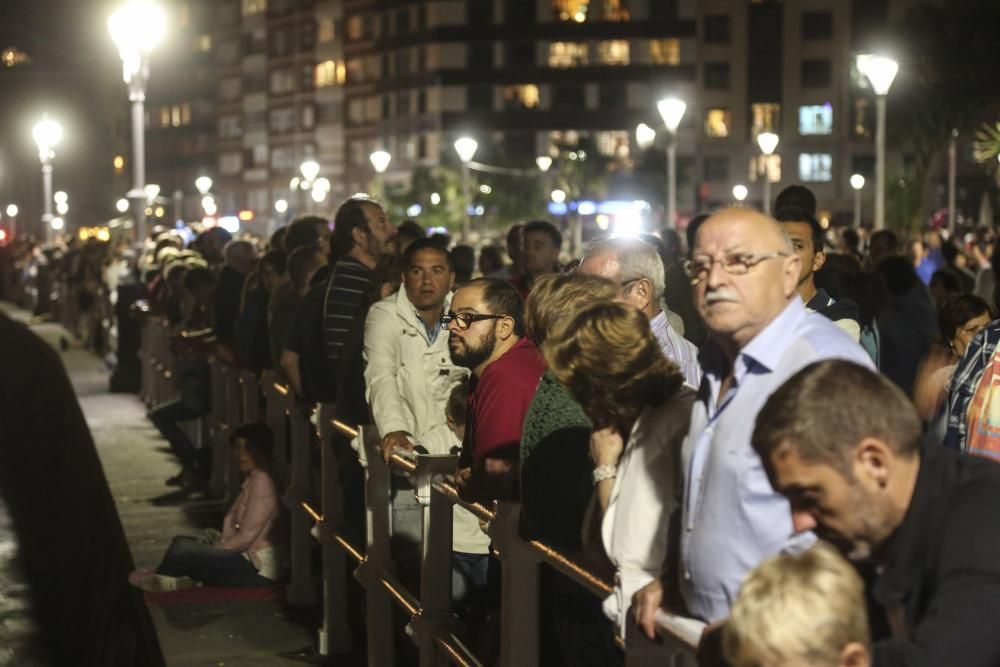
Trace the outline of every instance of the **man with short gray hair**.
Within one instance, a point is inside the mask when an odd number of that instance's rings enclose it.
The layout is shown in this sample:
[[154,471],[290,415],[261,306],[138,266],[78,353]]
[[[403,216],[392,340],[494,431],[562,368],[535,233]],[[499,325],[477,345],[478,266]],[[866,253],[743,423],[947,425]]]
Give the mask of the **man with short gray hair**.
[[665,273],[662,260],[654,247],[640,239],[628,237],[611,236],[593,240],[584,247],[582,260],[577,270],[581,272],[605,277],[621,285],[621,300],[633,306],[645,314],[649,320],[651,328],[665,356],[679,367],[688,385],[698,389],[701,379],[697,348],[671,327],[661,306],[661,302],[665,288]]

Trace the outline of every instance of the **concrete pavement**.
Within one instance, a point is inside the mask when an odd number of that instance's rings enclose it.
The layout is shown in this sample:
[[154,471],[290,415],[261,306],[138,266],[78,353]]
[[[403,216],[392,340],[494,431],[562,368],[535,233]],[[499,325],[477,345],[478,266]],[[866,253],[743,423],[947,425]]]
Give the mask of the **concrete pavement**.
[[[137,567],[155,567],[174,534],[192,534],[206,525],[219,528],[226,508],[217,501],[186,498],[163,482],[179,468],[162,440],[145,417],[145,406],[133,395],[108,393],[108,371],[101,359],[74,343],[61,354],[94,437]],[[151,608],[151,614],[169,667],[292,665],[315,662],[304,649],[314,644],[318,610],[302,610],[293,617],[279,601],[186,604]],[[59,350],[59,338],[66,335],[62,327],[50,322],[32,326],[33,331]],[[0,309],[18,319],[25,319],[28,314],[1,303]]]

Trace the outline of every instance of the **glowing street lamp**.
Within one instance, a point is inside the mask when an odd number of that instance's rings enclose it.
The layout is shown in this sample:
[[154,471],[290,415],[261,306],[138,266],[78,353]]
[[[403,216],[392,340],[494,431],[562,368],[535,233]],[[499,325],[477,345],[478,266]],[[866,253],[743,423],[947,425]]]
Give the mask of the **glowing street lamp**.
[[779,138],[777,134],[770,132],[762,132],[757,135],[757,142],[762,154],[765,156],[763,179],[763,195],[764,203],[763,210],[766,215],[770,215],[771,211],[770,184],[770,157],[775,151],[779,142]]
[[656,131],[648,125],[644,123],[640,123],[636,129],[636,139],[637,145],[640,149],[644,150],[652,146],[655,141],[656,135]]
[[748,189],[745,185],[739,184],[733,187],[732,192],[734,199],[741,205],[748,195]]
[[284,214],[288,209],[288,202],[284,199],[279,199],[275,201],[274,206],[275,211],[280,214]]
[[552,157],[545,155],[536,157],[535,161],[538,168],[542,173],[547,173],[551,167],[553,163]]
[[463,226],[462,235],[464,242],[469,239],[471,232],[471,208],[472,203],[470,191],[470,185],[469,162],[471,162],[478,148],[478,142],[474,139],[470,137],[461,137],[453,143],[462,165],[463,202],[466,208],[466,214],[463,218]]
[[142,244],[146,239],[145,221],[145,196],[143,190],[145,183],[144,110],[145,93],[149,77],[149,57],[152,51],[162,39],[166,29],[166,15],[161,7],[150,0],[132,0],[110,15],[107,25],[112,38],[118,48],[123,64],[123,81],[128,87],[131,110],[131,127],[133,146],[133,189],[126,195],[133,203],[135,210],[137,240]]
[[676,133],[680,123],[686,111],[686,103],[675,96],[658,100],[657,108],[669,134],[667,142],[667,192],[666,223],[667,227],[672,229],[676,227]]
[[43,179],[43,215],[41,219],[47,238],[51,239],[51,223],[53,219],[52,208],[53,197],[52,192],[52,174],[53,170],[52,161],[55,155],[54,148],[60,141],[63,133],[61,125],[46,116],[33,127],[33,137],[37,145]]
[[370,153],[370,161],[376,173],[380,175],[385,173],[391,161],[391,155],[389,152],[382,150],[378,150]]
[[560,189],[556,189],[551,192],[550,196],[552,201],[557,204],[561,204],[565,202],[567,196],[566,192]]
[[319,163],[314,160],[307,160],[300,164],[300,172],[303,178],[306,182],[311,183],[315,180],[319,173],[320,169]]
[[16,220],[19,210],[16,204],[11,203],[7,205],[5,211],[8,218],[10,218],[10,232],[13,237],[17,237],[17,220]]
[[120,213],[124,213],[128,211],[129,207],[129,203],[127,199],[122,198],[117,200],[116,205],[116,210]]
[[854,226],[859,227],[861,223],[861,192],[865,184],[865,179],[863,175],[859,174],[853,174],[850,178],[850,184],[854,191]]
[[195,186],[199,193],[203,196],[207,195],[211,190],[214,181],[209,176],[200,176],[195,181]]
[[877,98],[876,154],[875,183],[875,229],[885,228],[885,174],[886,98],[898,70],[898,63],[890,58],[883,56],[866,54],[858,56],[857,63],[858,68],[868,79]]

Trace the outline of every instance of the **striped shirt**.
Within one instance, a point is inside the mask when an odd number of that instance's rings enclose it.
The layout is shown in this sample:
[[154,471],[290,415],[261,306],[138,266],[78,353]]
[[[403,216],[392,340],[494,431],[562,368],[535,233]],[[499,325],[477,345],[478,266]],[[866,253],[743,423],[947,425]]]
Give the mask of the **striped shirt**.
[[700,386],[702,373],[698,358],[698,349],[689,341],[684,338],[670,327],[665,313],[661,311],[650,323],[652,331],[666,358],[677,365],[679,369],[684,376],[686,384],[695,389]]
[[325,352],[331,369],[336,374],[340,366],[341,354],[359,325],[362,329],[364,320],[372,300],[369,295],[374,272],[350,256],[342,258],[335,264],[327,285],[323,314],[323,337]]

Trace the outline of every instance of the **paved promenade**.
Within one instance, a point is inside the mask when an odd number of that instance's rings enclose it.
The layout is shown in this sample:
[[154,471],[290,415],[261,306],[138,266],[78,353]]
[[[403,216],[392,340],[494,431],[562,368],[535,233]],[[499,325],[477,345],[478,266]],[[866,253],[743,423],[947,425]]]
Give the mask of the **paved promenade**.
[[[190,534],[207,525],[219,528],[226,508],[218,502],[188,496],[164,484],[166,478],[176,473],[179,467],[145,416],[145,406],[133,395],[108,393],[108,373],[103,361],[74,342],[62,355],[98,449],[137,566],[155,567],[174,534]],[[200,667],[319,664],[301,653],[314,642],[317,610],[301,610],[292,618],[280,601],[181,604],[150,609],[169,667]],[[62,328],[50,322],[32,326],[32,330],[58,349]],[[0,309],[19,320],[28,315],[2,303]],[[348,665],[354,662],[338,661],[329,664]]]

